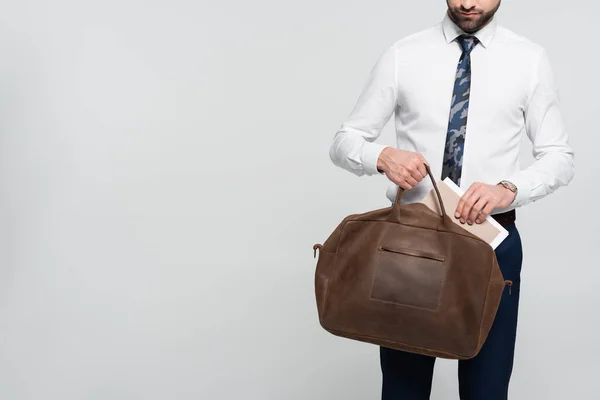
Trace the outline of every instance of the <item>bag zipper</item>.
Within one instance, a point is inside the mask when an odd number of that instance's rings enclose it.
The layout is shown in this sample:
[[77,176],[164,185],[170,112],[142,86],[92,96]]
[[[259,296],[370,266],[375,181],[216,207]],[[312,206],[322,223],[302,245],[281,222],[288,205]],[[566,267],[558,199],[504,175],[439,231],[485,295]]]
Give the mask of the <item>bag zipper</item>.
[[320,244],[316,244],[313,246],[314,254],[314,258],[316,258],[317,250],[318,249],[320,250],[323,246]]
[[511,289],[513,284],[514,283],[510,280],[505,280],[505,285],[508,285],[509,287],[509,295],[513,294],[512,293]]
[[405,248],[393,248],[381,245],[377,249],[381,251],[385,251],[413,256],[431,259],[439,261],[445,261],[445,256],[438,254],[411,249]]

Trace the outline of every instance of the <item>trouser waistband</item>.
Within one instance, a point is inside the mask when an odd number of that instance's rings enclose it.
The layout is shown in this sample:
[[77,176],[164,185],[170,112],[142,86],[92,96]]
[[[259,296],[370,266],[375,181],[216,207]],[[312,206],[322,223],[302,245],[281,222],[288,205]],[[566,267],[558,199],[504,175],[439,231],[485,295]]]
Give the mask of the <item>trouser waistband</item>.
[[510,224],[515,222],[516,218],[516,213],[515,209],[513,209],[506,212],[496,214],[492,214],[491,217],[495,219],[498,223],[504,227]]

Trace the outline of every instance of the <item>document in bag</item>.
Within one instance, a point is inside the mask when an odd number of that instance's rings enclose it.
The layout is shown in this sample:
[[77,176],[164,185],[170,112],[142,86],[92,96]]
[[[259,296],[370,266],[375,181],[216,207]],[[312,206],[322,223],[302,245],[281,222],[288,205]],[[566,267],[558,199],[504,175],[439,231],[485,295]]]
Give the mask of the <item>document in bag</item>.
[[[442,181],[435,181],[444,204],[445,210],[450,219],[468,231],[479,237],[488,243],[494,250],[508,235],[508,231],[491,216],[487,216],[485,221],[480,224],[474,222],[471,226],[467,223],[461,224],[459,220],[453,216],[460,198],[464,194],[464,190],[457,186],[451,179],[447,177]],[[434,187],[428,193],[421,202],[428,206],[432,210],[441,215],[441,211]]]

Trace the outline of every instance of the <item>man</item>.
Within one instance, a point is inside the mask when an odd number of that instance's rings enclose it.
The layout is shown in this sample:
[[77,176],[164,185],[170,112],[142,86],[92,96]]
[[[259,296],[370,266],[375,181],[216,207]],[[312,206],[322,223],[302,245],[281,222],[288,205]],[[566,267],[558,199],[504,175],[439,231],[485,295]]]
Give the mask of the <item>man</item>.
[[[402,197],[403,204],[419,201],[433,188],[423,163],[429,164],[434,179],[450,178],[465,190],[454,215],[463,224],[481,223],[490,214],[509,231],[509,235],[495,250],[502,273],[514,285],[503,293],[498,311],[489,335],[479,354],[473,359],[459,361],[459,391],[461,400],[489,400],[506,399],[512,370],[516,335],[522,255],[521,240],[515,224],[516,208],[538,200],[570,182],[574,175],[574,155],[560,114],[558,94],[548,56],[543,47],[499,25],[494,15],[500,6],[501,0],[447,0],[448,9],[442,21],[436,25],[396,41],[377,60],[353,110],[334,137],[329,151],[333,163],[357,175],[385,174],[391,182],[386,192],[387,198],[393,203],[398,186],[407,190]],[[435,358],[380,347],[382,378],[382,399],[429,400]],[[394,112],[398,149],[375,143],[382,129]],[[519,146],[524,131],[532,142],[535,162],[522,171],[519,164]]]

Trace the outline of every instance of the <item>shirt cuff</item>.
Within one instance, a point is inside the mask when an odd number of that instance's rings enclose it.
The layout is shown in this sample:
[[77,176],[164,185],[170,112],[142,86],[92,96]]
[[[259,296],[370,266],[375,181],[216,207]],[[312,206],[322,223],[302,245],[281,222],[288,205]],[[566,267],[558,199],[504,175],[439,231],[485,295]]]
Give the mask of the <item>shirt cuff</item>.
[[369,175],[380,174],[384,174],[381,172],[377,169],[377,162],[381,153],[385,147],[390,147],[387,145],[381,144],[373,142],[369,142],[365,141],[363,145],[362,153],[363,167],[364,172]]
[[504,179],[514,184],[517,188],[517,193],[513,201],[509,206],[520,206],[528,202],[530,191],[530,186],[526,178],[517,173],[517,174]]

